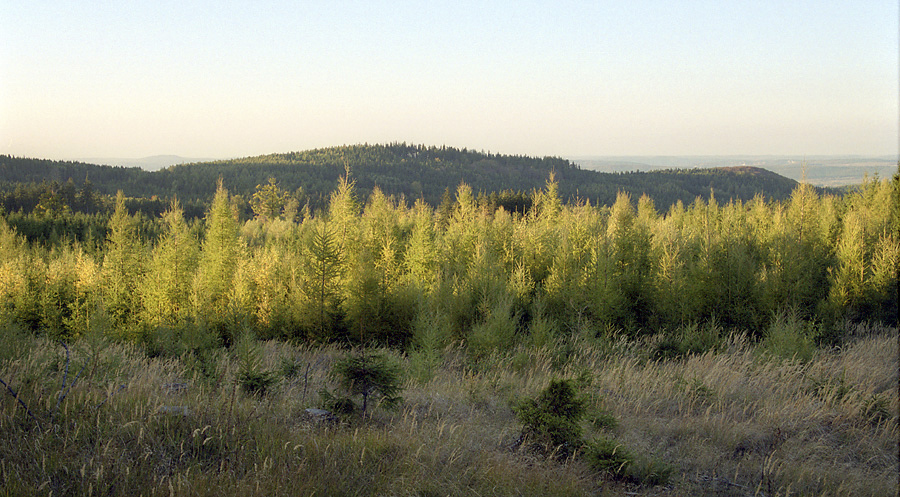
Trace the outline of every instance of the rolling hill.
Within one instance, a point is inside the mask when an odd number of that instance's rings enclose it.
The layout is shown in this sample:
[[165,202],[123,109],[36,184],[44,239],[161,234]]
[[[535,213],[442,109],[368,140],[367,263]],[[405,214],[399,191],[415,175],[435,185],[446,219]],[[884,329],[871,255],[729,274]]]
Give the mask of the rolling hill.
[[384,145],[354,145],[226,160],[175,165],[157,171],[85,163],[0,156],[0,191],[11,192],[21,185],[47,183],[62,185],[70,181],[78,189],[88,180],[96,193],[111,195],[121,189],[128,197],[165,199],[174,196],[187,201],[204,202],[212,198],[219,177],[232,193],[246,198],[270,178],[275,178],[281,188],[306,199],[313,208],[324,206],[339,177],[348,170],[363,200],[376,186],[385,193],[411,201],[421,198],[433,206],[439,204],[447,191],[452,194],[461,182],[468,183],[476,193],[509,192],[529,193],[544,186],[551,173],[555,175],[563,201],[584,200],[601,205],[613,204],[618,192],[623,191],[635,198],[648,194],[662,212],[677,201],[688,204],[698,197],[708,198],[711,191],[721,203],[735,198],[745,202],[757,195],[776,200],[788,198],[798,182],[766,170],[748,166],[701,169],[673,169],[636,172],[606,173],[583,169],[571,161],[552,157],[541,158],[495,154],[465,149],[392,143]]

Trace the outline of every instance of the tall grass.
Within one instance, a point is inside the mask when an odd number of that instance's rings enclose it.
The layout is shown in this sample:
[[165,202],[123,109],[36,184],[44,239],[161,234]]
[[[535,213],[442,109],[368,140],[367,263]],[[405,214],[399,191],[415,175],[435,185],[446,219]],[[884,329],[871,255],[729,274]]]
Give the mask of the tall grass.
[[[11,394],[0,396],[0,495],[458,495],[894,495],[897,489],[898,381],[897,329],[873,329],[858,331],[842,348],[820,349],[806,359],[759,353],[765,347],[740,336],[723,337],[715,348],[666,360],[653,358],[652,338],[636,341],[574,337],[553,340],[543,347],[497,351],[476,357],[452,345],[440,349],[430,375],[411,377],[405,382],[404,404],[395,412],[376,408],[368,420],[352,417],[337,424],[320,423],[306,416],[305,408],[318,406],[317,390],[331,386],[328,372],[343,352],[333,347],[315,348],[271,341],[257,344],[259,370],[289,372],[260,396],[240,389],[241,358],[236,350],[210,349],[203,360],[191,349],[149,358],[143,350],[119,343],[86,340],[72,345],[69,363],[60,344],[4,327],[0,344],[0,378],[11,385],[40,422],[40,428]],[[582,378],[590,409],[613,416],[619,423],[585,426],[585,438],[609,439],[649,461],[660,461],[673,470],[666,488],[609,480],[576,457],[557,461],[515,446],[522,429],[511,408],[517,400],[537,394],[555,377]],[[67,364],[70,392],[60,401],[61,387]]]

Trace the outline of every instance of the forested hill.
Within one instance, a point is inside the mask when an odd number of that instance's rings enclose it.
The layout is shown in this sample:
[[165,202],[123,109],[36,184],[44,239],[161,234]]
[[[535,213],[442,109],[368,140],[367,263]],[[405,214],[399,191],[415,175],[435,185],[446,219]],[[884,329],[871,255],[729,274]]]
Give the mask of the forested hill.
[[506,192],[507,197],[525,198],[532,190],[542,188],[553,171],[563,200],[584,199],[594,204],[612,205],[618,191],[624,191],[636,198],[645,193],[651,197],[659,210],[664,211],[677,200],[689,204],[698,196],[708,198],[711,190],[721,203],[733,198],[746,201],[758,194],[777,200],[788,198],[796,185],[795,181],[764,170],[752,168],[726,168],[617,173],[603,173],[582,169],[565,159],[502,155],[448,147],[432,147],[396,143],[385,145],[354,145],[219,161],[178,165],[157,171],[68,162],[0,156],[0,188],[7,196],[24,185],[55,182],[60,188],[79,189],[89,180],[93,192],[110,196],[120,189],[129,197],[149,198],[155,196],[164,199],[176,195],[180,200],[205,202],[212,198],[219,177],[231,192],[246,198],[270,178],[275,178],[280,188],[298,195],[315,207],[323,206],[347,168],[363,200],[376,185],[388,195],[403,195],[409,202],[420,198],[437,207],[448,189],[452,194],[461,182],[469,184],[474,192],[484,194]]

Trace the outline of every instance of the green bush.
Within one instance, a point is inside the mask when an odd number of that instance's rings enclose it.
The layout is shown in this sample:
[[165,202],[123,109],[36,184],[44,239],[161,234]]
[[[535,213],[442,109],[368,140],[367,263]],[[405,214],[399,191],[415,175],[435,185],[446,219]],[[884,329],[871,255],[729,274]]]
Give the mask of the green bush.
[[483,321],[476,323],[472,328],[467,340],[467,350],[470,356],[475,360],[483,359],[497,351],[505,352],[512,348],[516,340],[516,330],[519,316],[513,314],[512,307],[513,301],[507,296],[499,299],[497,303],[481,312],[485,317]]
[[243,391],[249,394],[264,395],[279,379],[275,372],[262,370],[261,364],[259,344],[251,332],[245,331],[234,346],[239,365],[237,380]]
[[767,329],[761,343],[763,355],[784,359],[792,359],[807,363],[816,353],[815,337],[818,333],[815,323],[801,320],[796,311],[778,313]]
[[[634,482],[643,485],[657,485],[667,483],[672,471],[671,467],[651,458],[635,456],[621,444],[609,438],[601,437],[589,442],[583,441],[581,423],[588,413],[587,399],[580,393],[580,389],[590,384],[589,378],[583,375],[576,379],[552,379],[549,386],[535,398],[524,399],[514,409],[520,421],[525,425],[518,443],[521,444],[530,439],[532,443],[528,447],[544,454],[559,457],[568,457],[574,454],[580,455],[591,468],[614,479]],[[614,429],[619,422],[607,411],[599,410],[594,412],[589,420],[597,429]]]
[[[304,365],[302,362],[290,357],[282,357],[280,361],[280,375],[286,379],[292,379],[298,377],[304,369],[303,370]],[[309,366],[307,363],[307,371]]]
[[613,414],[605,410],[597,410],[589,419],[591,425],[598,429],[605,430],[613,430],[618,427],[618,421]]
[[682,326],[673,334],[667,335],[655,346],[651,355],[653,359],[660,360],[678,358],[694,354],[702,354],[717,347],[721,343],[724,333],[722,328],[714,319],[701,326],[696,323]]
[[265,395],[269,390],[278,380],[274,371],[256,371],[249,370],[238,373],[238,382],[244,392],[256,395]]
[[587,401],[579,392],[574,380],[564,379],[552,379],[548,387],[535,398],[522,400],[514,409],[518,418],[524,425],[521,440],[532,438],[535,447],[561,455],[568,455],[581,446],[582,429],[580,423],[586,414]]
[[613,440],[605,438],[599,438],[589,443],[585,444],[585,449],[584,456],[590,466],[595,470],[619,477],[624,476],[627,468],[634,462],[634,458],[627,449]]
[[653,458],[643,457],[637,457],[634,461],[626,466],[623,478],[629,481],[643,485],[648,485],[652,486],[659,485],[665,485],[669,480],[674,470],[672,466],[664,463]]
[[[332,376],[338,381],[340,389],[350,397],[355,396],[362,396],[362,416],[366,415],[370,397],[379,398],[385,407],[394,407],[403,401],[399,395],[402,391],[401,381],[402,371],[399,365],[393,362],[383,354],[364,351],[359,353],[352,353],[335,363],[332,369]],[[326,390],[323,397],[331,396]]]
[[323,389],[318,392],[321,400],[320,405],[326,409],[337,415],[346,416],[353,414],[358,408],[351,398],[344,396],[337,396],[326,389]]
[[672,467],[653,458],[635,456],[621,444],[613,440],[605,438],[599,438],[584,445],[584,457],[590,466],[597,471],[601,472],[616,480],[622,480],[644,485],[662,485],[667,483],[673,471]]

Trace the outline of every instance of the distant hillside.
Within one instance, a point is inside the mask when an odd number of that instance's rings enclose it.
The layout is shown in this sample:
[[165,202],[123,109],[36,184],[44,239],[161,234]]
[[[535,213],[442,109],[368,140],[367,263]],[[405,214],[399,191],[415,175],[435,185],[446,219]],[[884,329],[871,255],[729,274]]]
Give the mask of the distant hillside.
[[551,172],[555,173],[563,200],[584,199],[594,204],[612,204],[619,190],[636,197],[648,194],[662,212],[679,200],[689,205],[697,196],[707,198],[712,191],[721,203],[733,198],[745,201],[760,193],[768,199],[784,199],[790,195],[797,182],[759,168],[743,167],[615,173],[603,173],[584,169],[567,160],[550,157],[541,158],[492,154],[464,149],[394,143],[386,145],[356,145],[218,161],[176,165],[157,171],[147,171],[142,169],[0,156],[0,189],[8,192],[23,184],[47,182],[65,183],[70,180],[79,188],[87,179],[97,193],[112,195],[120,188],[127,196],[170,198],[173,194],[186,201],[206,201],[212,197],[219,177],[232,193],[247,197],[273,176],[282,189],[295,193],[302,188],[302,196],[314,207],[324,206],[340,175],[348,168],[363,200],[376,186],[389,195],[402,195],[409,201],[422,198],[432,205],[438,205],[447,189],[452,193],[461,182],[469,184],[476,193],[507,192],[529,193],[544,186]]
[[882,178],[892,176],[898,169],[898,156],[836,156],[832,155],[799,157],[795,156],[766,156],[610,156],[578,157],[570,159],[583,168],[600,172],[648,171],[675,168],[684,169],[724,167],[729,166],[750,166],[765,169],[792,179],[823,187],[836,187],[853,186],[861,184],[867,176],[871,178],[877,174]]

